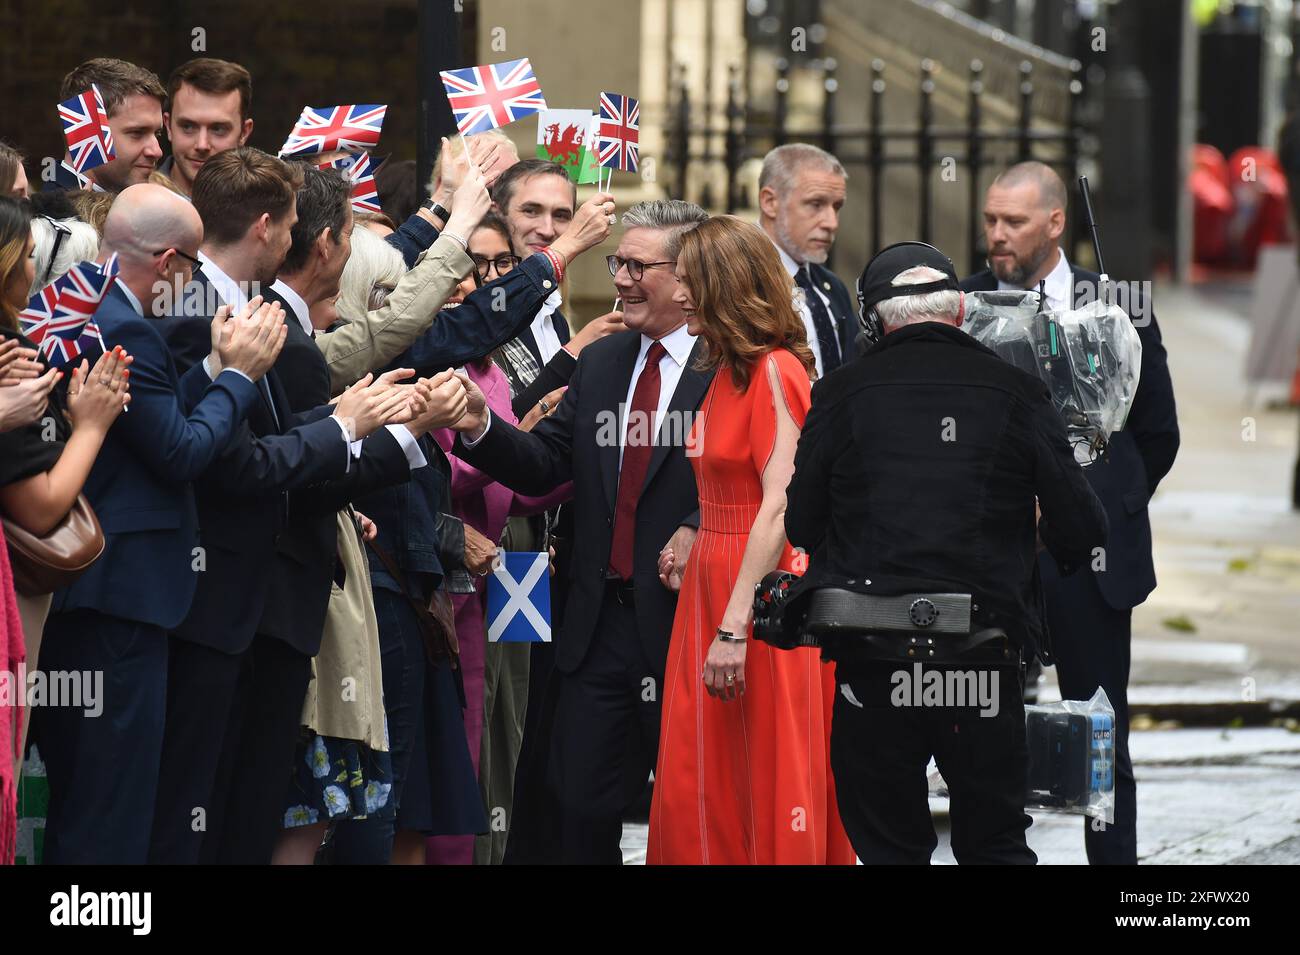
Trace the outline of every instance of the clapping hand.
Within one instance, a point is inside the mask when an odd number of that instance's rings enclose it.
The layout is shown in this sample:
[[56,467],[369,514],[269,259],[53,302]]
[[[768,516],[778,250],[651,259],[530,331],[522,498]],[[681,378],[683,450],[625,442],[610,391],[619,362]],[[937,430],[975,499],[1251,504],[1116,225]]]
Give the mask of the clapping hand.
[[102,429],[105,433],[129,403],[129,368],[132,358],[118,345],[101,354],[93,369],[87,370],[88,363],[84,358],[73,372],[68,388],[68,410],[74,429],[83,428]]
[[35,349],[24,347],[18,338],[8,338],[0,343],[0,386],[12,386],[24,381],[38,378],[45,373],[45,368],[37,359],[38,354]]

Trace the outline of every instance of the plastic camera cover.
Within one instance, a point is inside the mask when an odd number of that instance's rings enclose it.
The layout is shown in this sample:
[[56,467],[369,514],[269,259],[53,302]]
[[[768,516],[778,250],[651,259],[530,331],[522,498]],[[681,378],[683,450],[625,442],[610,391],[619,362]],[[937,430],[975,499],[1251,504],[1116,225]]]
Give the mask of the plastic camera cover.
[[1071,311],[1039,311],[1039,295],[1032,291],[968,292],[965,331],[1005,360],[1044,381],[1066,426],[1076,459],[1085,466],[1095,461],[1104,449],[1110,435],[1123,427],[1135,396],[1140,374],[1141,341],[1129,317],[1121,307],[1099,299]]

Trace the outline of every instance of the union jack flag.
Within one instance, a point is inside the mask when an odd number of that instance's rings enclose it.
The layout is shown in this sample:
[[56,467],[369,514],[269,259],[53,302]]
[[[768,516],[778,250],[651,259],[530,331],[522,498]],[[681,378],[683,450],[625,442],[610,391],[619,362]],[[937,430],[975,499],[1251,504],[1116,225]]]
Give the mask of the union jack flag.
[[323,169],[335,168],[351,183],[351,204],[354,212],[381,212],[374,173],[384,160],[375,158],[367,153],[344,155],[318,166]]
[[387,105],[344,105],[324,108],[306,107],[280,151],[280,157],[320,154],[338,149],[366,150],[378,144]]
[[89,89],[74,97],[58,104],[58,112],[69,151],[71,166],[76,173],[82,173],[115,158],[114,144],[102,97],[96,85],[92,85]]
[[596,147],[598,163],[602,167],[635,172],[638,168],[639,124],[639,104],[636,98],[601,91],[597,126]]
[[498,64],[484,65],[458,70],[441,71],[440,75],[461,134],[471,134],[501,127],[546,108],[545,100],[528,57]]
[[93,320],[93,316],[114,278],[101,272],[99,266],[92,262],[81,262],[71,268],[67,273],[32,297],[27,308],[18,315],[22,333],[32,341],[53,368],[68,365],[93,347],[103,348],[99,327]]

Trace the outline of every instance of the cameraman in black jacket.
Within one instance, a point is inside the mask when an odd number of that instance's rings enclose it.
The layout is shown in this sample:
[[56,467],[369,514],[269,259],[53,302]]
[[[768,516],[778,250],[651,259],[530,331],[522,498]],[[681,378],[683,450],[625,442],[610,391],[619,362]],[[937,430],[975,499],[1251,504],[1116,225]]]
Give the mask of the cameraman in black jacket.
[[[870,620],[877,602],[896,595],[969,594],[970,633],[1006,634],[978,647],[936,625],[915,649],[882,650],[880,644],[848,634],[822,640],[825,655],[838,663],[831,754],[840,812],[851,841],[863,863],[927,863],[937,842],[927,806],[926,765],[933,754],[950,790],[953,852],[960,863],[1033,863],[1037,859],[1025,841],[1027,766],[1021,669],[1044,634],[1036,562],[1036,507],[1038,537],[1064,569],[1076,567],[1106,541],[1107,517],[1072,454],[1062,422],[1041,381],[1010,365],[960,330],[965,304],[950,260],[923,242],[889,246],[871,261],[858,284],[863,325],[882,340],[815,386],[788,493],[786,524],[789,540],[812,556],[800,591],[828,585],[872,596],[845,620]],[[914,626],[922,627],[934,604],[916,599],[907,611]],[[953,611],[938,611],[945,624]]]

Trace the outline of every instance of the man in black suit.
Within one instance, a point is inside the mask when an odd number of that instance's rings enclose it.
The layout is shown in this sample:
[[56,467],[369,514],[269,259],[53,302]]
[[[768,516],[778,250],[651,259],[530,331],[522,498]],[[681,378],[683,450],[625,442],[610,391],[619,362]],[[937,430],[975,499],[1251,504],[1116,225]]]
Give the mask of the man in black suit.
[[[559,408],[527,433],[487,414],[481,392],[471,386],[468,410],[458,425],[457,455],[521,493],[542,494],[567,481],[574,481],[575,541],[564,619],[555,636],[558,689],[549,770],[559,861],[578,863],[618,863],[626,778],[646,779],[657,755],[661,686],[677,596],[658,579],[658,557],[667,544],[685,561],[693,541],[698,499],[684,438],[712,376],[694,369],[695,342],[686,331],[684,314],[671,300],[676,285],[672,270],[682,234],[707,217],[696,205],[662,199],[634,207],[623,217],[627,230],[618,247],[615,284],[627,307],[623,318],[629,330],[597,341],[583,351]],[[627,418],[639,411],[654,415],[654,445],[628,439]]]
[[[1147,504],[1174,461],[1180,442],[1173,391],[1160,331],[1147,296],[1135,292],[1122,301],[1143,343],[1139,387],[1124,429],[1112,435],[1106,455],[1084,471],[1106,510],[1110,529],[1108,544],[1079,572],[1064,578],[1049,553],[1040,555],[1051,649],[1063,698],[1087,700],[1101,685],[1116,711],[1116,821],[1111,827],[1086,819],[1085,842],[1090,863],[1136,864],[1136,786],[1129,754],[1127,688],[1129,678],[1132,610],[1156,588]],[[1068,309],[1099,297],[1098,274],[1071,266],[1058,243],[1065,227],[1066,188],[1057,174],[1040,162],[1024,162],[1008,168],[989,187],[983,212],[990,268],[963,281],[966,291],[1043,288],[1050,309]]]
[[[399,441],[380,428],[391,420],[409,415],[409,393],[382,381],[366,387],[367,379],[345,392],[337,404],[295,409],[275,367],[258,383],[261,396],[225,452],[195,484],[204,564],[190,613],[173,633],[169,665],[166,727],[150,858],[161,862],[268,862],[281,815],[268,807],[283,798],[310,670],[311,642],[261,634],[267,604],[287,597],[275,588],[276,548],[288,535],[302,493],[304,501],[345,500],[359,483],[406,478],[408,463]],[[271,284],[290,246],[299,176],[286,164],[254,149],[238,148],[209,159],[194,181],[193,202],[205,225],[201,262],[183,298],[159,326],[182,373],[204,358],[200,345],[207,306],[243,308],[249,296]],[[352,446],[375,432],[373,453],[357,455]]]
[[844,283],[825,266],[838,229],[839,213],[846,199],[846,171],[834,156],[811,144],[788,144],[775,148],[765,156],[759,179],[760,226],[776,246],[781,260],[802,294],[798,306],[806,328],[819,380],[855,356],[855,342],[859,331],[854,304]]

